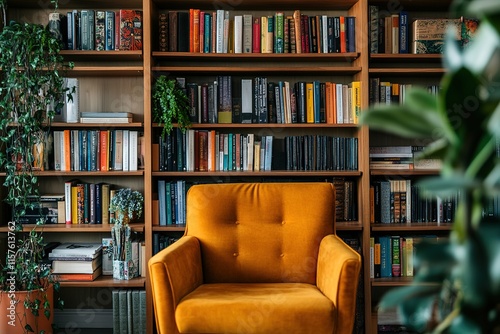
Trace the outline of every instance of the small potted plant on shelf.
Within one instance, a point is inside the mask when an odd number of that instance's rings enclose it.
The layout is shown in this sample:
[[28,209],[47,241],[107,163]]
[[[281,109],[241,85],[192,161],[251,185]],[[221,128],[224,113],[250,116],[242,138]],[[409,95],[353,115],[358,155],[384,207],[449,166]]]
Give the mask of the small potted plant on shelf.
[[153,106],[152,110],[153,116],[153,121],[158,123],[163,126],[163,135],[170,134],[173,128],[173,124],[176,120],[179,128],[183,131],[192,124],[189,117],[189,102],[186,94],[176,79],[170,79],[164,75],[160,75],[155,81],[153,87],[152,98]]
[[[4,26],[0,34],[0,170],[6,174],[2,179],[3,185],[6,190],[3,200],[13,209],[12,220],[8,225],[7,256],[0,271],[0,309],[9,313],[0,322],[0,333],[52,333],[53,301],[53,292],[59,285],[51,279],[49,268],[42,265],[41,261],[43,253],[44,241],[42,233],[38,230],[45,219],[40,219],[37,225],[29,232],[24,231],[19,219],[29,210],[39,208],[39,186],[35,169],[41,166],[40,160],[35,163],[34,147],[39,152],[43,149],[39,140],[49,133],[48,126],[56,112],[50,106],[61,107],[60,97],[67,93],[63,80],[63,71],[73,65],[65,63],[60,53],[61,43],[48,29],[40,24],[8,21],[6,14],[7,0],[0,0],[0,9]],[[58,1],[50,1],[57,7]]]
[[431,143],[423,153],[423,157],[441,158],[443,165],[440,175],[420,182],[421,186],[431,194],[443,196],[459,192],[457,208],[452,230],[448,239],[439,243],[421,245],[417,250],[415,261],[416,275],[411,286],[393,289],[382,298],[381,308],[397,307],[405,324],[418,332],[431,331],[435,333],[498,333],[500,329],[500,221],[491,222],[483,213],[492,197],[500,195],[500,165],[499,161],[500,135],[500,26],[498,19],[500,12],[500,3],[496,0],[457,0],[453,7],[455,16],[464,15],[479,18],[480,24],[473,41],[463,51],[456,43],[452,33],[448,37],[443,58],[446,70],[437,99],[422,89],[414,89],[408,92],[405,103],[399,106],[376,106],[362,114],[361,123],[368,125],[372,128],[415,139],[431,139]]

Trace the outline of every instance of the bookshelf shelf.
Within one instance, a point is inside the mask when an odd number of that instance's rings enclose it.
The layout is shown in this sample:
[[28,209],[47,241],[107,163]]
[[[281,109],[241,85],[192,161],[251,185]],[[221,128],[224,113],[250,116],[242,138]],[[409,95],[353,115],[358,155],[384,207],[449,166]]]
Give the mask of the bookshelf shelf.
[[43,171],[35,172],[36,175],[40,177],[63,176],[73,177],[94,176],[110,177],[127,176],[144,176],[144,170],[139,170],[137,171],[110,171],[106,172],[94,171]]
[[[357,0],[344,0],[330,1],[314,0],[305,2],[300,0],[291,0],[286,2],[279,0],[268,1],[264,0],[258,0],[254,1],[248,0],[238,1],[238,4],[235,9],[240,10],[271,10],[276,11],[277,9],[282,10],[286,7],[287,8],[306,10],[310,10],[313,8],[318,11],[325,10],[345,10],[350,8],[359,1]],[[207,4],[207,2],[203,0],[191,0],[187,1],[179,0],[156,0],[155,3],[159,6],[171,9],[183,9],[191,7],[194,8],[214,8],[213,4]]]
[[322,66],[292,67],[273,66],[265,67],[260,66],[236,67],[214,66],[213,67],[207,66],[159,66],[151,68],[154,71],[178,73],[213,74],[227,73],[225,74],[256,74],[260,75],[266,73],[274,73],[293,75],[329,74],[346,75],[353,75],[361,71],[361,67],[331,66]]
[[63,50],[59,53],[62,55],[68,60],[75,61],[136,61],[140,61],[143,59],[143,55],[142,51],[121,51],[109,50],[97,51],[75,50]]
[[101,287],[116,288],[144,288],[146,284],[146,278],[142,277],[135,278],[130,280],[119,280],[115,279],[111,276],[105,276],[101,275],[93,281],[86,282],[84,281],[63,281],[59,283],[62,287],[85,288],[97,288]]
[[421,232],[444,231],[451,231],[453,224],[449,223],[444,223],[428,222],[422,223],[412,222],[407,223],[387,224],[372,224],[371,227],[372,232],[392,232],[396,231],[405,232]]
[[225,171],[203,172],[167,172],[153,171],[152,176],[185,177],[227,177],[225,176],[255,177],[305,177],[309,176],[314,177],[359,177],[362,173],[359,171]]
[[336,226],[335,226],[337,231],[356,231],[358,232],[363,230],[363,226],[361,222],[359,221],[347,221],[349,222],[342,221],[338,221],[340,222],[336,222]]
[[406,63],[412,61],[420,62],[441,64],[442,60],[442,54],[370,54],[370,60],[374,62],[381,63]]
[[66,129],[77,128],[97,128],[101,129],[112,128],[141,128],[144,126],[142,122],[124,123],[111,124],[103,123],[72,123],[56,122],[51,123],[51,127],[56,128],[62,128]]
[[185,230],[185,225],[167,226],[161,226],[155,225],[157,226],[153,226],[152,228],[154,232],[184,232]]
[[[337,128],[352,129],[359,129],[359,124],[338,124],[316,123],[271,123],[263,124],[261,123],[257,124],[245,123],[247,124],[237,123],[224,124],[214,123],[193,123],[190,128],[197,129],[260,129],[267,128],[265,129],[282,128],[290,129],[293,128],[300,128],[309,129],[322,128],[333,129]],[[153,123],[152,127],[162,127],[157,123]]]
[[307,61],[319,61],[342,62],[351,62],[359,57],[359,53],[303,53],[299,54],[281,53],[283,54],[275,53],[264,54],[260,53],[242,53],[238,54],[230,53],[200,53],[178,52],[164,52],[154,51],[152,54],[155,58],[168,60],[197,61],[218,61],[222,60],[227,61],[239,61],[243,60],[248,61],[267,61],[271,60],[276,61],[288,61],[292,62]]
[[375,75],[380,75],[403,76],[414,75],[425,76],[432,76],[441,75],[445,73],[445,69],[441,68],[432,68],[416,67],[411,68],[370,68],[368,73]]
[[406,169],[395,169],[391,170],[377,169],[372,169],[369,173],[373,176],[398,176],[396,175],[405,176],[420,176],[418,175],[424,176],[429,175],[427,176],[436,175],[439,173],[439,170],[431,169],[412,169],[414,170]]
[[143,75],[144,70],[144,66],[82,66],[76,65],[73,69],[67,71],[68,75],[77,76],[81,77],[86,76],[96,77],[97,76],[106,77],[110,77],[117,76],[115,77],[132,76],[137,76],[139,77]]
[[[103,224],[105,225],[96,224],[56,224],[37,225],[37,230],[42,231],[45,233],[86,233],[110,233],[113,224]],[[144,232],[145,224],[143,223],[134,223],[130,225],[133,231],[140,232]],[[32,224],[24,224],[22,232],[29,232],[36,226]],[[8,227],[0,227],[0,232],[5,232],[9,231]]]

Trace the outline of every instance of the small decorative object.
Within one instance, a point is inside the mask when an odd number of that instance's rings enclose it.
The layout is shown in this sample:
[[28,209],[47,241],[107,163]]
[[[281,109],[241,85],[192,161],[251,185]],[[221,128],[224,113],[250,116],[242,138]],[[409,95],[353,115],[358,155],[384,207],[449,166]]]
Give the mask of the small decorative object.
[[139,253],[138,248],[133,246],[138,243],[133,243],[131,237],[131,229],[128,224],[131,219],[142,215],[143,205],[144,199],[142,194],[137,191],[133,191],[129,188],[124,188],[116,192],[111,201],[110,206],[110,212],[115,214],[111,221],[116,225],[112,227],[111,233],[112,237],[113,271],[113,278],[125,280],[131,279],[139,275],[139,269],[138,265]]

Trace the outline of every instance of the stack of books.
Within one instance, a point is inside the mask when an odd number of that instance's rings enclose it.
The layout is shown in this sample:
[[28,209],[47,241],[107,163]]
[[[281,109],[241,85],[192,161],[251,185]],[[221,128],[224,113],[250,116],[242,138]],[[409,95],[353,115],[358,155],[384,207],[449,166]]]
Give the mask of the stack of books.
[[92,281],[102,274],[102,244],[98,243],[62,243],[51,251],[49,254],[49,260],[52,261],[52,274],[54,278],[60,281]]
[[413,169],[414,165],[412,146],[374,146],[370,147],[370,151],[369,155],[370,159],[370,169]]
[[80,123],[103,123],[112,124],[121,123],[119,124],[128,123],[132,123],[133,119],[132,113],[128,112],[81,112]]

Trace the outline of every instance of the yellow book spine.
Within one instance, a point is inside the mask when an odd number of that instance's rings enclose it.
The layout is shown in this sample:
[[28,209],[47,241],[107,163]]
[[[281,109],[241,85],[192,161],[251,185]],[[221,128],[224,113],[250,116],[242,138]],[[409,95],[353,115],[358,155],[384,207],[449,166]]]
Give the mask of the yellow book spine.
[[314,92],[313,83],[311,82],[307,82],[306,85],[306,122],[309,123],[314,123]]

